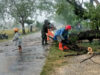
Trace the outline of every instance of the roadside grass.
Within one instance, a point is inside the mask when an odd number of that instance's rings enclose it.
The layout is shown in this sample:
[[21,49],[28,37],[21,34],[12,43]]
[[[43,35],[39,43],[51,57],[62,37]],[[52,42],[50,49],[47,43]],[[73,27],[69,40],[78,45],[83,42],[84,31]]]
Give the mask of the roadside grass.
[[[14,34],[14,33],[13,29],[9,30],[4,30],[3,33],[6,33],[8,35],[8,39],[0,39],[0,42],[5,42],[3,41],[11,40],[13,38]],[[33,32],[29,32],[27,28],[25,31],[26,31],[26,34],[23,34],[22,33],[22,30],[19,31],[20,34],[21,32],[22,36],[23,36],[33,33],[39,30],[33,30]],[[0,32],[2,32],[1,30]]]
[[[68,64],[67,61],[68,58],[66,59],[67,58],[63,56],[67,54],[69,55],[72,54],[76,54],[77,52],[69,50],[66,52],[62,52],[64,51],[59,50],[57,45],[52,45],[50,49],[49,53],[45,62],[45,64],[42,71],[40,75],[51,75],[55,72],[55,68],[57,68],[61,66],[67,65]],[[79,45],[87,47],[92,47],[93,49],[93,51],[98,52],[100,52],[100,44],[98,42],[94,42],[92,43],[80,43]]]
[[100,52],[100,41],[97,40],[91,43],[80,43],[79,45],[87,47],[92,47],[93,51],[96,52]]
[[47,58],[44,66],[42,71],[40,75],[52,75],[52,71],[53,72],[55,67],[59,67],[64,65],[67,64],[67,59],[66,61],[64,55],[69,54],[77,53],[73,51],[64,52],[58,49],[58,47],[54,45],[51,46],[53,47],[51,47]]

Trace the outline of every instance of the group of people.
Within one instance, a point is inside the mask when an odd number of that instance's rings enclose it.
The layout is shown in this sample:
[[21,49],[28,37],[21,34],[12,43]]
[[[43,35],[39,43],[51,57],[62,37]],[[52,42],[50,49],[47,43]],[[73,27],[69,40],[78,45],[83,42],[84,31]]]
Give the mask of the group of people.
[[52,31],[56,29],[53,24],[51,24],[47,19],[46,21],[45,19],[44,24],[41,31],[42,37],[42,45],[47,45],[47,43],[48,45],[47,40],[49,40],[49,36],[48,38],[49,35],[53,37],[54,35]]
[[[54,41],[58,41],[59,43],[59,49],[61,50],[68,49],[68,47],[66,46],[66,42],[67,43],[69,38],[68,35],[69,30],[71,30],[71,25],[66,25],[65,28],[62,28],[58,30],[57,29],[54,35],[52,32],[52,31],[56,29],[54,25],[52,24],[47,20],[46,21],[45,19],[44,24],[42,28],[41,35],[42,33],[42,45],[47,45],[48,44],[47,39],[50,38]],[[22,40],[21,35],[18,31],[20,30],[18,28],[14,28],[15,36],[14,34],[13,41],[15,41],[15,44],[18,48],[19,52],[22,52]]]
[[[44,24],[42,28],[41,35],[42,33],[42,45],[47,45],[48,44],[47,40],[49,39],[47,38],[50,38],[54,41],[58,41],[59,43],[59,49],[63,51],[69,49],[74,49],[72,47],[68,46],[69,42],[70,42],[69,39],[69,32],[72,28],[71,25],[67,25],[63,28],[61,28],[57,30],[56,31],[54,35],[52,31],[56,29],[54,25],[52,24],[47,20],[46,21],[45,19]],[[15,44],[18,48],[19,52],[22,52],[22,38],[20,32],[19,34],[19,29],[18,28],[14,28],[15,36],[14,34],[13,41],[15,41]],[[86,50],[87,53],[87,49],[89,52],[93,53],[92,50],[91,46],[90,48],[89,46],[88,49],[87,48],[83,48]],[[77,49],[83,50],[81,49],[79,49],[81,48],[76,45],[73,45],[77,47]]]
[[[42,45],[47,45],[48,43],[47,43],[47,37],[51,38],[53,41],[58,41],[59,42],[59,49],[63,51],[66,51],[66,50],[70,49],[75,51],[84,51],[85,54],[88,51],[88,54],[93,54],[93,51],[91,47],[79,47],[78,45],[74,44],[74,45],[71,43],[71,41],[70,41],[69,32],[72,29],[72,26],[71,25],[67,25],[64,28],[60,28],[60,29],[56,30],[55,34],[53,34],[53,36],[52,35],[48,35],[48,32],[50,32],[50,31],[47,31],[51,29],[51,31],[52,31],[57,28],[54,28],[54,25],[51,24],[48,20],[46,20],[44,21],[44,24],[42,29],[42,32],[41,33],[42,33]],[[80,28],[80,25],[77,26]],[[52,32],[51,32],[52,33]],[[76,48],[76,49],[75,49]]]
[[61,50],[68,49],[67,45],[66,47],[66,43],[67,43],[69,38],[68,36],[69,32],[68,34],[69,30],[71,30],[71,25],[66,25],[65,28],[60,28],[62,29],[56,30],[56,31],[54,35],[54,36],[47,35],[48,33],[48,29],[49,29],[53,30],[54,26],[51,26],[51,23],[47,20],[45,20],[44,23],[42,30],[41,34],[42,32],[42,45],[47,45],[48,44],[47,41],[47,37],[53,38],[52,39],[52,40],[60,42],[59,43],[59,49]]

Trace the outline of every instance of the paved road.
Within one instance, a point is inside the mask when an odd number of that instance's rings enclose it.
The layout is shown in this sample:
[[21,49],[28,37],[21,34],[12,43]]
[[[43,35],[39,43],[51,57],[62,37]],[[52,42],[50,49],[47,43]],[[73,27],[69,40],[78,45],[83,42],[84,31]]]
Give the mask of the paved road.
[[40,75],[40,73],[44,64],[46,56],[46,51],[47,47],[43,48],[41,45],[41,43],[40,32],[36,32],[38,33],[28,35],[23,37],[23,50],[22,54],[19,53],[17,49],[13,44],[11,41],[0,43],[0,75]]

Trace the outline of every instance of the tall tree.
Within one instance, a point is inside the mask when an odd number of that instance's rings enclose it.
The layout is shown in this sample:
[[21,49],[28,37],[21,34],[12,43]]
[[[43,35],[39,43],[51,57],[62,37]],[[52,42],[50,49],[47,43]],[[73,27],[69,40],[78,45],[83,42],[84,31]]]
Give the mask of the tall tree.
[[23,34],[25,34],[25,28],[24,24],[25,22],[28,18],[29,17],[31,16],[33,11],[35,10],[34,5],[34,1],[28,0],[17,0],[19,1],[13,0],[14,1],[10,0],[10,7],[9,5],[10,9],[9,7],[11,15],[15,18],[15,20],[19,22],[20,24],[21,22],[22,30]]
[[5,20],[5,16],[7,12],[7,5],[6,7],[7,1],[5,0],[0,0],[0,19],[4,21],[3,22],[6,24]]
[[[94,5],[90,3],[86,4],[87,9],[83,8],[82,6],[78,4],[76,0],[65,0],[68,2],[72,5],[73,5],[73,6],[75,10],[74,11],[76,15],[80,18],[84,20],[89,19],[90,19],[92,28],[98,30],[99,30],[100,24],[99,26],[100,22],[100,18],[99,20],[100,16],[100,13],[99,15],[100,9],[100,4],[99,4],[96,6],[94,6]],[[95,0],[97,1],[99,0]],[[98,3],[99,3],[99,2],[98,1]]]

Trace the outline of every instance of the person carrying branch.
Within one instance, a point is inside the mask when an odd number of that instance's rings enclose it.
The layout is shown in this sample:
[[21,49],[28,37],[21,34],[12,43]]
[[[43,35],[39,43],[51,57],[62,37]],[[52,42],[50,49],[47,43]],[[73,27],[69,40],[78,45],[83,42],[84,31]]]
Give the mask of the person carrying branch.
[[21,35],[18,31],[20,30],[17,28],[15,28],[13,29],[15,33],[13,39],[13,40],[15,43],[15,44],[18,48],[19,52],[22,52],[22,40]]

